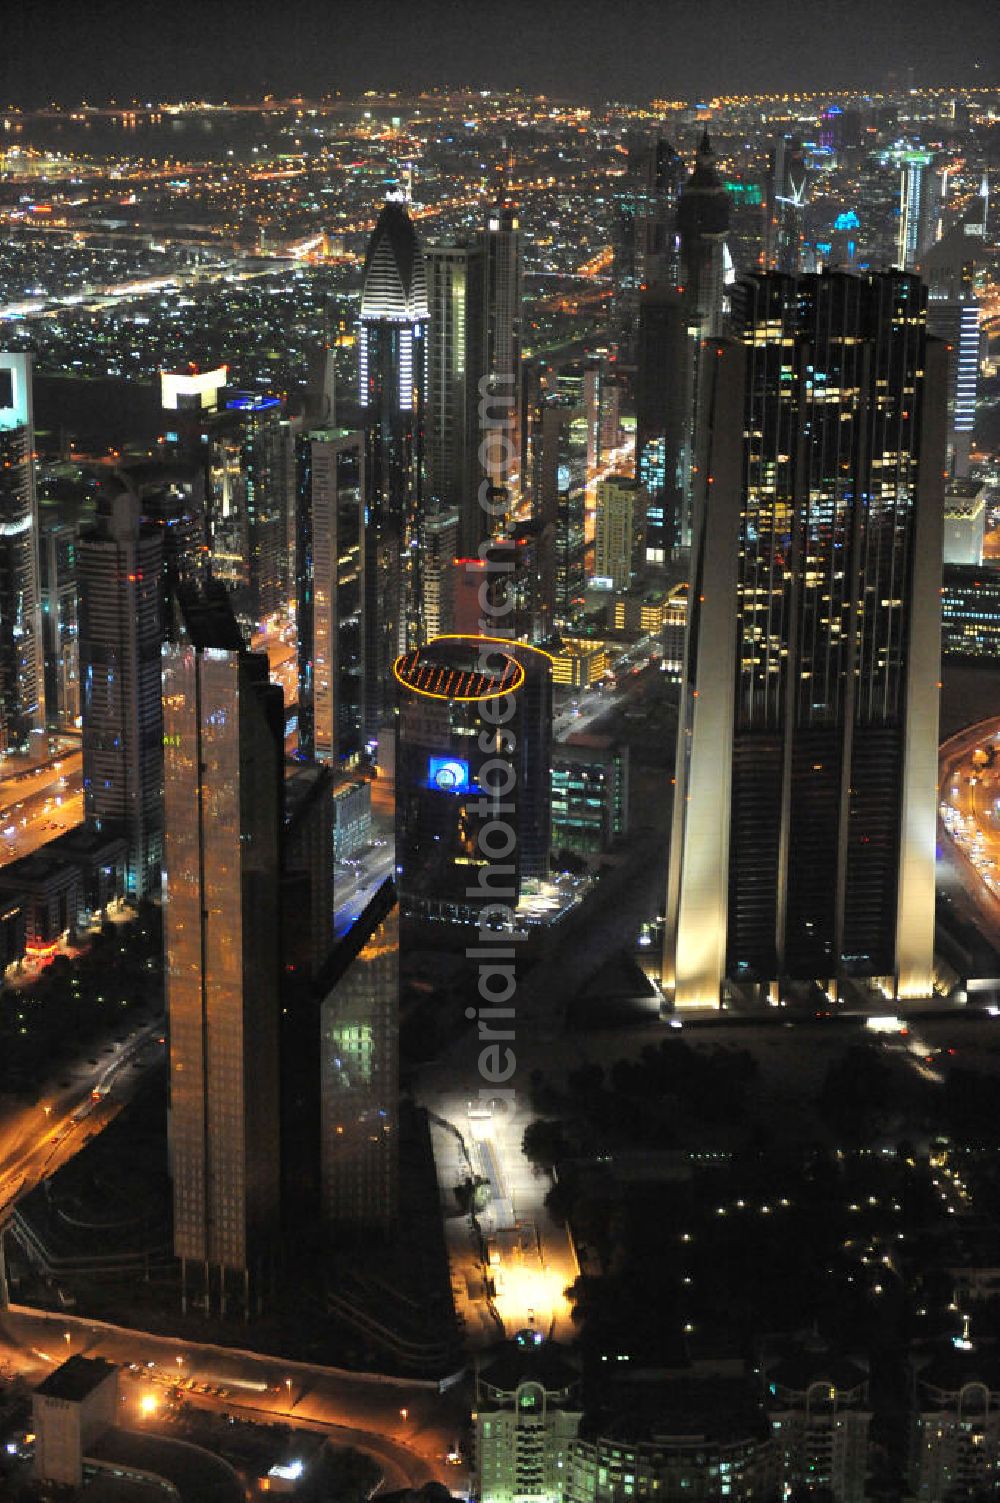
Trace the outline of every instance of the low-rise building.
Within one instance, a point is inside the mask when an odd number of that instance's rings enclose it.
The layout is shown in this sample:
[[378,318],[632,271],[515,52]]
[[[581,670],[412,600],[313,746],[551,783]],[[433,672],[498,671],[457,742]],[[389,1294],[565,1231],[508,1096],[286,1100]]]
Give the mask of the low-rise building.
[[116,1423],[118,1406],[118,1368],[104,1359],[74,1355],[49,1374],[33,1393],[32,1424],[35,1435],[34,1473],[36,1480],[79,1488],[83,1481],[83,1460],[90,1447]]

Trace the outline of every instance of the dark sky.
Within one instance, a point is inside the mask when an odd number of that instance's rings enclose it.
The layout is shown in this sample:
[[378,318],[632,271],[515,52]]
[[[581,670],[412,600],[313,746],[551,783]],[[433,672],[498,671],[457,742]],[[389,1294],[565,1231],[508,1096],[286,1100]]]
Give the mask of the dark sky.
[[639,0],[450,0],[268,0],[3,0],[0,10],[0,105],[179,97],[250,98],[269,90],[279,95],[462,83],[523,87],[587,99],[668,97],[790,87],[878,87],[892,71],[913,68],[916,83],[1000,83],[1000,5],[997,0]]

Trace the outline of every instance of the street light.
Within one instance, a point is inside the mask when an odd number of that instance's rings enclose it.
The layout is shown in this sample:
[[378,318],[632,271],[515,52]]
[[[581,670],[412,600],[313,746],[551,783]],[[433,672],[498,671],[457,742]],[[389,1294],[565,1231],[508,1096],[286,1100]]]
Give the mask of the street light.
[[406,1407],[402,1407],[399,1412],[401,1420],[404,1422],[408,1419],[408,1410]]

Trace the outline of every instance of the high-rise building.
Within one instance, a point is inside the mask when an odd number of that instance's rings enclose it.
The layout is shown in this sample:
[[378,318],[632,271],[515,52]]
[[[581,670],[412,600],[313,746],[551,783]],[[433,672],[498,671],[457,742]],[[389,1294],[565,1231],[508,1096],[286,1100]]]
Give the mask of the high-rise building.
[[43,517],[40,526],[39,574],[44,662],[46,726],[51,731],[76,730],[80,722],[79,639],[78,600],[76,570],[78,527],[56,514]]
[[224,586],[212,580],[203,590],[181,585],[179,607],[183,631],[163,654],[165,881],[164,937],[167,1009],[170,1027],[170,1127],[175,1255],[181,1260],[183,1296],[201,1298],[206,1309],[251,1308],[262,1299],[278,1232],[279,1192],[280,849],[283,814],[283,719],[280,690],[269,683],[266,656],[247,652]]
[[300,439],[296,604],[298,633],[299,749],[303,754],[330,765],[356,761],[363,747],[364,692],[366,524],[365,511],[365,446],[362,432],[331,427],[307,430]]
[[557,628],[569,625],[582,602],[585,588],[586,520],[586,417],[584,407],[563,396],[542,394],[533,412],[531,440],[533,519],[543,528],[551,526],[554,548],[552,618]]
[[596,519],[594,576],[610,582],[615,591],[627,589],[643,560],[647,504],[646,490],[637,481],[621,476],[613,476],[598,483],[596,490]]
[[944,565],[982,565],[987,512],[988,487],[985,481],[955,479],[945,486],[943,559]]
[[451,631],[455,628],[455,562],[459,554],[461,516],[455,508],[425,513],[420,529],[422,618],[428,639]]
[[930,170],[934,160],[933,154],[916,148],[896,153],[900,175],[899,214],[896,257],[898,266],[905,270],[914,270],[923,253],[936,240],[940,207],[940,178]]
[[488,209],[482,239],[484,254],[484,373],[487,389],[479,394],[480,404],[486,403],[486,418],[495,435],[487,441],[484,452],[487,477],[494,492],[506,491],[512,503],[517,485],[523,485],[523,382],[522,359],[523,280],[520,220],[516,209],[505,199]]
[[773,272],[745,280],[734,297],[735,340],[708,348],[687,654],[679,720],[664,962],[664,989],[677,1005],[718,1005],[722,985],[770,991],[789,978],[838,985],[852,977],[875,978],[897,998],[927,995],[932,983],[944,422],[944,350],[926,335],[926,293],[917,278],[896,272],[863,279],[839,272],[793,280]]
[[975,290],[976,262],[984,256],[978,223],[971,221],[958,225],[921,255],[919,270],[928,287],[928,331],[943,340],[948,352],[948,474],[961,478],[968,476],[973,432],[975,424],[980,360],[980,307]]
[[475,1402],[472,1418],[474,1437],[475,1494],[484,1503],[564,1503],[569,1451],[583,1418],[579,1373],[555,1342],[542,1341],[535,1331],[526,1331],[477,1368]]
[[163,620],[169,626],[176,587],[181,580],[201,580],[207,572],[209,556],[204,489],[204,470],[197,463],[182,462],[142,462],[125,465],[115,475],[138,499],[142,524],[160,532],[162,540],[163,570]]
[[627,167],[616,196],[613,249],[614,325],[620,348],[627,357],[634,354],[640,293],[649,288],[665,289],[677,286],[679,269],[676,224],[676,210],[684,174],[682,157],[658,130],[652,136],[635,136],[628,144]]
[[28,749],[30,732],[44,728],[44,659],[40,611],[38,512],[36,495],[31,356],[0,352],[0,754]]
[[479,487],[484,474],[480,460],[479,385],[486,371],[485,327],[486,303],[484,282],[485,254],[482,243],[468,241],[456,244],[429,246],[426,259],[427,285],[430,320],[428,328],[427,447],[429,494],[440,507],[459,510],[461,518],[461,546],[466,553],[474,553],[487,530],[488,515],[479,502]]
[[399,970],[398,908],[393,883],[387,879],[337,945],[316,984],[322,998],[320,1012],[321,1174],[323,1220],[329,1232],[390,1232],[396,1220],[398,1183],[398,1092]]
[[694,167],[680,193],[677,210],[680,259],[680,281],[690,321],[697,322],[700,338],[721,335],[728,265],[727,235],[730,215],[729,194],[717,171],[715,154],[706,128],[701,138]]
[[253,632],[282,609],[288,598],[287,536],[289,508],[293,506],[288,430],[280,397],[254,392],[236,392],[226,400],[225,410],[211,430],[210,446],[212,450],[210,525],[213,575],[226,584],[232,593],[237,616],[246,629]]
[[142,522],[137,496],[126,490],[104,499],[94,526],[81,531],[77,556],[84,807],[85,818],[91,829],[124,837],[128,841],[127,892],[133,898],[159,895],[161,882],[163,745],[160,682],[160,654],[164,631],[162,598],[163,546],[160,530]]
[[286,973],[296,972],[307,977],[316,977],[328,958],[333,941],[334,896],[334,777],[326,766],[289,761],[284,780],[284,832],[282,858],[282,925],[283,965]]
[[[399,716],[396,755],[396,867],[401,916],[452,924],[476,924],[484,903],[501,901],[514,909],[528,882],[546,878],[549,870],[551,706],[551,665],[547,654],[521,643],[483,637],[439,639],[400,657],[393,669],[399,688]],[[513,832],[511,848],[503,855],[502,876],[490,872],[495,863],[480,842],[480,833],[493,818],[482,775],[487,764],[486,786],[509,786],[502,801]],[[499,702],[512,711],[499,735],[492,717]],[[510,779],[497,777],[497,762],[509,762]]]
[[766,248],[767,264],[770,268],[793,276],[803,270],[802,249],[805,236],[804,217],[808,201],[809,170],[801,142],[797,137],[783,134],[776,138],[772,152],[768,200],[767,242]]
[[368,247],[363,271],[358,348],[359,399],[363,409],[366,443],[365,675],[365,731],[370,737],[390,713],[392,660],[405,644],[419,635],[419,569],[416,545],[425,492],[425,450],[428,304],[424,253],[403,201],[392,197],[382,208]]
[[636,477],[647,493],[646,539],[647,561],[658,565],[669,561],[677,549],[690,546],[690,510],[695,368],[700,344],[699,322],[689,323],[689,307],[682,293],[666,290],[652,290],[641,294],[639,308],[636,386]]
[[581,735],[552,749],[552,842],[554,851],[568,850],[584,856],[606,851],[628,830],[628,747],[616,744],[608,737]]

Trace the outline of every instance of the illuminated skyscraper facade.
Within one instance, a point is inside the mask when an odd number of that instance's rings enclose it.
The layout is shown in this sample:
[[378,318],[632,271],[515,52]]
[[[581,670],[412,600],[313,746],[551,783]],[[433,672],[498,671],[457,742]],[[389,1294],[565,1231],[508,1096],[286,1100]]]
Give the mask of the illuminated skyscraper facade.
[[647,561],[661,565],[690,542],[691,455],[695,367],[699,350],[698,324],[689,329],[689,309],[683,294],[668,290],[649,290],[640,296],[636,383],[636,477],[647,493],[646,539]]
[[164,935],[167,1009],[170,1028],[170,1135],[173,1183],[174,1252],[181,1261],[185,1299],[194,1292],[212,1309],[243,1308],[248,1315],[261,1296],[277,1233],[279,1209],[280,834],[283,816],[281,691],[269,685],[266,656],[247,653],[223,586],[213,582],[203,591],[182,588],[179,599],[184,632],[163,654],[165,881]]
[[611,587],[617,591],[627,589],[634,573],[640,566],[644,549],[646,492],[638,483],[625,477],[616,476],[598,482],[596,493],[595,576],[611,582]]
[[428,334],[428,400],[427,445],[430,495],[439,506],[458,509],[462,518],[462,550],[474,554],[484,532],[486,513],[479,503],[479,486],[483,473],[479,460],[479,384],[485,372],[485,330],[484,250],[481,244],[467,243],[429,247],[426,260],[430,320]]
[[323,1220],[330,1234],[344,1231],[389,1233],[396,1219],[398,1195],[398,1105],[399,953],[398,910],[393,883],[386,881],[336,947],[316,986],[323,999],[320,1005],[321,1175]]
[[124,490],[106,501],[95,525],[82,532],[76,552],[77,565],[84,802],[85,821],[95,830],[123,836],[128,841],[127,892],[132,897],[158,896],[161,884],[163,747],[160,684],[160,655],[164,628],[162,611],[163,544],[159,530],[141,521],[138,497]]
[[650,137],[634,137],[628,144],[627,168],[618,193],[613,245],[614,323],[620,349],[628,356],[634,356],[639,300],[644,289],[677,287],[679,270],[676,219],[677,203],[684,177],[683,160],[670,143],[658,132]]
[[365,446],[363,433],[334,428],[308,430],[301,442],[299,541],[304,557],[298,568],[297,605],[298,610],[300,750],[326,764],[356,761],[363,746],[365,562]]
[[833,987],[850,977],[875,977],[897,997],[927,995],[932,983],[944,433],[944,350],[926,337],[926,293],[916,278],[894,272],[864,280],[840,273],[794,280],[774,273],[747,279],[734,294],[735,341],[712,344],[707,353],[687,656],[679,726],[664,965],[664,988],[677,1005],[718,1005],[723,984],[766,991],[788,980],[817,980]]
[[366,668],[365,729],[371,736],[390,712],[391,663],[400,649],[419,634],[419,569],[416,543],[425,490],[425,449],[428,306],[424,254],[404,202],[393,198],[384,204],[369,244],[363,272],[358,349],[359,394],[366,434]]
[[44,662],[40,612],[38,513],[35,482],[31,356],[0,352],[0,754],[27,749],[31,732],[44,727]]
[[699,144],[694,168],[682,188],[677,209],[680,261],[680,282],[691,322],[697,322],[700,337],[716,337],[722,333],[727,264],[726,241],[730,217],[729,194],[717,171],[715,154],[706,128]]
[[523,454],[523,385],[522,358],[523,282],[521,231],[518,212],[505,200],[488,209],[482,239],[484,254],[484,372],[487,379],[487,417],[491,425],[497,425],[498,438],[488,441],[484,452],[487,477],[494,491],[513,491],[515,478],[523,470],[519,459]]

